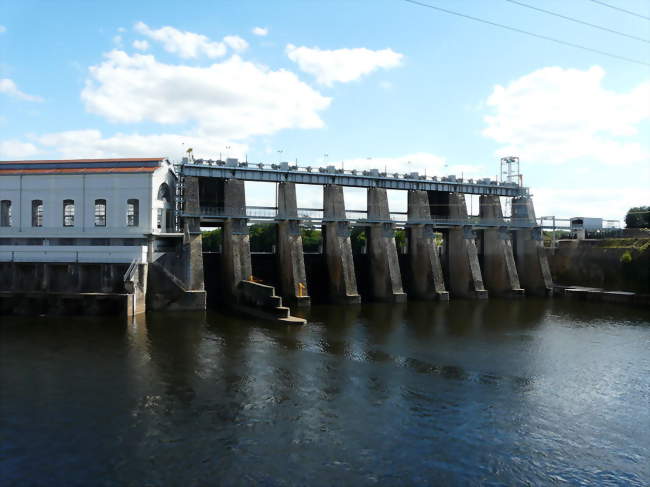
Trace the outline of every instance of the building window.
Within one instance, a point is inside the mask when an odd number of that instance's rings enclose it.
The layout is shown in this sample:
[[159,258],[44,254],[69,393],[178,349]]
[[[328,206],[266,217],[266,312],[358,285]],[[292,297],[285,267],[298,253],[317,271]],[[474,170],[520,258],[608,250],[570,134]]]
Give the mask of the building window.
[[43,227],[43,215],[44,209],[42,200],[32,200],[32,227]]
[[139,224],[139,200],[135,199],[128,199],[127,202],[127,226],[137,227]]
[[106,226],[106,199],[95,199],[95,226],[99,226],[103,227]]
[[0,226],[5,227],[10,227],[12,223],[11,218],[11,200],[2,200],[0,203]]
[[75,208],[74,204],[74,200],[63,200],[63,227],[69,227],[74,226]]

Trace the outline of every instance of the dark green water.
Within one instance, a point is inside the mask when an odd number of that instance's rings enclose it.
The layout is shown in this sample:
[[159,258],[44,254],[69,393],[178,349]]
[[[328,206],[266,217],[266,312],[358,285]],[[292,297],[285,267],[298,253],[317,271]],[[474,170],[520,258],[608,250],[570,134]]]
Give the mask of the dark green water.
[[12,486],[181,485],[650,485],[650,311],[643,309],[571,301],[529,299],[521,301],[422,303],[313,308],[308,326],[288,328],[217,314],[151,314],[133,321],[97,318],[0,318],[0,484]]

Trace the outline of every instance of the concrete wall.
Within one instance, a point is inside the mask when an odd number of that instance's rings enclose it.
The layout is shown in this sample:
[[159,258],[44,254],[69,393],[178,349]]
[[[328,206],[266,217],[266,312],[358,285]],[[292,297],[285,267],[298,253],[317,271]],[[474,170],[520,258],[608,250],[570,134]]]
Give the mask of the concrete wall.
[[[563,240],[558,242],[558,248],[554,250],[546,249],[548,260],[553,278],[557,284],[603,288],[610,290],[618,290],[645,293],[650,293],[650,249],[641,250],[632,246],[627,247],[622,243],[617,243],[616,239],[609,240]],[[631,258],[629,262],[623,257],[627,252]]]

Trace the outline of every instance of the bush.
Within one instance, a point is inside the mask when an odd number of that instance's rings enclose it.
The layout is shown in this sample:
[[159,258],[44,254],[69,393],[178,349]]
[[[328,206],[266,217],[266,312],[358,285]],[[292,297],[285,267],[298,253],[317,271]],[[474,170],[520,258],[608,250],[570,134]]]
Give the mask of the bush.
[[631,251],[627,251],[623,253],[620,258],[620,262],[624,264],[628,264],[632,262],[632,256],[630,252]]
[[627,213],[625,218],[626,228],[650,228],[650,206],[642,206],[638,207],[634,207],[629,209]]

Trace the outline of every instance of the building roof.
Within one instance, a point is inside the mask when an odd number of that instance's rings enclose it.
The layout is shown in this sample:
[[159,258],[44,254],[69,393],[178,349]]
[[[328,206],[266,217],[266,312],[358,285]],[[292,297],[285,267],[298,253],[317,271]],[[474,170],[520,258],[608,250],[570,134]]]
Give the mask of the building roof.
[[43,160],[0,161],[0,175],[39,174],[54,174],[121,173],[149,173],[155,171],[166,159],[162,157],[156,158],[122,158],[90,159]]

